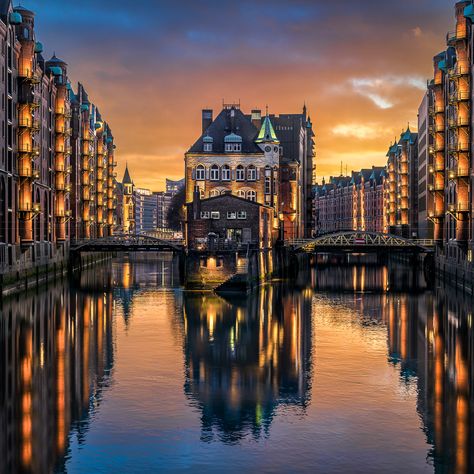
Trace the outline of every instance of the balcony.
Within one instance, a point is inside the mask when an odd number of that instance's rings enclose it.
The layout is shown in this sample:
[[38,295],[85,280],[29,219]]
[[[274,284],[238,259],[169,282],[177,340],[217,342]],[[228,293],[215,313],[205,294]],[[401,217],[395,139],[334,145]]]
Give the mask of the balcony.
[[467,29],[465,28],[459,28],[455,31],[452,31],[447,33],[446,42],[447,40],[448,45],[451,45],[459,41],[463,40],[467,38]]
[[40,177],[40,171],[36,170],[32,167],[24,166],[20,166],[18,173],[21,178],[27,178],[35,180],[38,180]]
[[429,185],[429,188],[430,192],[444,192],[445,188],[445,187],[444,183],[434,183],[436,184]]
[[459,91],[452,93],[450,96],[450,102],[454,103],[455,102],[461,102],[470,100],[471,95],[469,91]]
[[448,69],[448,75],[453,78],[465,76],[467,76],[470,74],[470,70],[468,66],[461,65],[457,65],[453,68]]
[[38,146],[34,146],[28,143],[19,143],[18,146],[18,152],[32,154],[36,156],[39,156],[40,152],[40,148]]
[[40,124],[38,120],[34,119],[26,118],[22,118],[24,119],[19,119],[18,124],[19,128],[25,128],[29,129],[38,130],[40,129]]
[[463,142],[453,143],[449,144],[449,152],[452,153],[468,152],[470,148],[470,144],[467,141]]
[[450,119],[449,122],[449,127],[452,128],[464,127],[469,126],[469,119],[465,118],[459,118],[459,117],[456,119]]
[[453,204],[449,204],[448,207],[448,212],[452,213],[459,212],[468,212],[470,211],[470,207],[468,203],[457,203]]
[[72,211],[70,210],[65,210],[67,211],[61,210],[63,211],[58,211],[55,215],[55,217],[60,218],[70,218],[72,215]]
[[41,205],[38,203],[20,203],[17,209],[21,212],[28,213],[32,213],[36,215],[41,213]]

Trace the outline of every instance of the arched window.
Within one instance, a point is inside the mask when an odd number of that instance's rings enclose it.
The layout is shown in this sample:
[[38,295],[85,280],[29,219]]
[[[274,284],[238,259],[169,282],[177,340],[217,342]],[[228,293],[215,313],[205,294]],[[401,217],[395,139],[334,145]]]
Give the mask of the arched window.
[[252,165],[247,168],[247,177],[248,181],[255,181],[257,175],[255,166]]
[[221,174],[222,181],[230,181],[231,177],[230,168],[227,164],[222,167]]
[[220,195],[220,194],[219,190],[215,189],[212,189],[210,193],[210,197],[215,197]]
[[244,181],[245,179],[245,170],[243,166],[242,165],[238,165],[236,169],[236,180],[239,181]]
[[201,180],[201,181],[205,180],[205,169],[203,165],[198,165],[196,169],[196,180]]
[[246,194],[245,190],[238,190],[237,195],[239,197],[244,199],[246,198]]
[[219,167],[216,165],[212,165],[210,171],[210,180],[213,181],[218,181],[219,179]]
[[249,190],[247,193],[247,198],[249,201],[256,202],[257,198],[257,195],[255,191],[253,190]]

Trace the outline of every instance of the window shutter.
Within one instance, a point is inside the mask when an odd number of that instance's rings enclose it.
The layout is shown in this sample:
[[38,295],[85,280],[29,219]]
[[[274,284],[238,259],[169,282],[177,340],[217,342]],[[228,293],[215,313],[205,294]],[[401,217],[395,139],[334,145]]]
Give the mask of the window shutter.
[[236,172],[234,168],[231,172],[231,179],[235,181],[236,177]]
[[196,170],[194,167],[192,170],[192,179],[195,180],[196,178]]
[[209,168],[206,168],[205,172],[205,176],[206,180],[209,180],[209,176],[210,172]]
[[260,178],[260,170],[261,169],[257,168],[256,173],[256,179],[259,180]]

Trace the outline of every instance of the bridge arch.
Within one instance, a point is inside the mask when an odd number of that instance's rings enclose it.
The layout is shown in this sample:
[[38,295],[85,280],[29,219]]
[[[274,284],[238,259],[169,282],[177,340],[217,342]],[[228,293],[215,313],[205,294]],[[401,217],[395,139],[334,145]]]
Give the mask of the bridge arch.
[[396,251],[407,250],[413,252],[430,252],[434,244],[432,240],[415,240],[402,237],[396,235],[372,232],[358,231],[345,231],[321,235],[312,239],[290,241],[289,245],[295,251],[311,253],[329,251],[357,251],[380,252],[384,250],[389,251]]

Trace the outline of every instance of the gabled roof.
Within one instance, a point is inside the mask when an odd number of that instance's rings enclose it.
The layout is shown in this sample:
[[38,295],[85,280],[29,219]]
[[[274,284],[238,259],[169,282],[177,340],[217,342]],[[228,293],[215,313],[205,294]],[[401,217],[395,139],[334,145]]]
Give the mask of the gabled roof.
[[214,120],[208,128],[189,149],[187,153],[202,153],[203,149],[204,137],[211,137],[213,140],[213,153],[225,153],[225,137],[233,133],[242,137],[242,153],[263,154],[262,150],[256,145],[255,140],[258,134],[258,130],[252,123],[250,119],[244,115],[240,109],[235,107],[224,108]]
[[264,143],[266,142],[279,143],[279,141],[272,124],[270,118],[267,113],[258,136],[256,140],[255,139],[256,143]]

